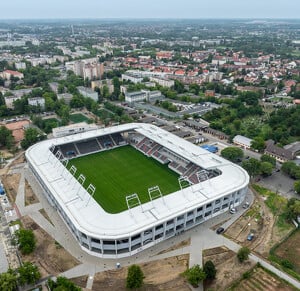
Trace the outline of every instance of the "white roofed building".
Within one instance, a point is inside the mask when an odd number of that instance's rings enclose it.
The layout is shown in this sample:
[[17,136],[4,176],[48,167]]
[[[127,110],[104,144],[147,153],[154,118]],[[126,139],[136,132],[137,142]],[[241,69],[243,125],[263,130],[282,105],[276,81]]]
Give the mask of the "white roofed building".
[[[72,234],[83,250],[92,255],[107,258],[117,258],[131,256],[216,216],[228,211],[232,207],[236,207],[242,203],[248,190],[249,176],[244,169],[173,134],[151,124],[132,123],[89,131],[53,139],[45,140],[30,147],[26,152],[26,158],[30,169],[44,190],[44,194],[50,203],[61,215]],[[81,184],[71,172],[65,170],[64,164],[68,158],[63,148],[72,147],[77,156],[82,156],[77,144],[94,141],[93,153],[97,145],[98,151],[103,151],[111,148],[102,147],[98,141],[105,137],[122,136],[123,142],[114,142],[114,148],[129,144],[137,149],[147,139],[149,148],[144,154],[159,161],[160,159],[177,161],[183,169],[171,163],[167,166],[178,173],[185,173],[194,169],[201,169],[197,173],[197,179],[186,178],[190,180],[190,185],[177,191],[140,205],[118,213],[108,213],[101,207]],[[102,195],[109,195],[109,193],[102,193]],[[159,148],[160,153],[156,154]],[[88,154],[85,150],[84,155]]]

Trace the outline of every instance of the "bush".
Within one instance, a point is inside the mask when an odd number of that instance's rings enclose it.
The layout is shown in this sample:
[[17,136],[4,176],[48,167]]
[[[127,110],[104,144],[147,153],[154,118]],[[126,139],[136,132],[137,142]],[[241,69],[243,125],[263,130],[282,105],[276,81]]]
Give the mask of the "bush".
[[204,264],[203,271],[204,271],[206,275],[206,279],[215,279],[216,275],[216,271],[217,273],[215,266],[212,261],[208,260],[210,261],[208,261]]
[[126,287],[130,289],[140,288],[142,285],[144,276],[140,266],[136,265],[133,265],[128,268],[128,272],[126,282]]
[[24,254],[29,254],[33,252],[35,248],[36,244],[36,242],[34,234],[32,230],[22,229],[19,230],[15,232],[15,233],[19,248],[23,255]]
[[283,259],[281,262],[281,265],[286,268],[290,269],[294,269],[294,265],[288,260],[287,259]]
[[243,248],[240,248],[237,254],[237,256],[240,262],[243,262],[249,258],[250,251],[249,248],[245,247],[241,247]]
[[247,279],[251,277],[251,271],[245,271],[247,272],[243,273],[242,277],[243,279]]
[[184,272],[184,276],[186,277],[188,281],[192,286],[197,287],[199,283],[199,282],[203,281],[206,277],[206,275],[205,273],[199,265],[194,265],[193,267],[189,269]]

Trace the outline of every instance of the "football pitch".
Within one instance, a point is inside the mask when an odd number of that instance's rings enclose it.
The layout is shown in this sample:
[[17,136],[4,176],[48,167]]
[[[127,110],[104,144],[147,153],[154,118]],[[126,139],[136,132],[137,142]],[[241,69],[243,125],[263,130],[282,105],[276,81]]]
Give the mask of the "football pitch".
[[91,182],[96,188],[94,198],[106,212],[113,213],[118,213],[128,209],[126,202],[126,196],[137,193],[142,204],[149,201],[148,188],[158,185],[163,195],[169,194],[180,189],[178,181],[178,174],[169,169],[167,165],[163,165],[154,159],[146,156],[131,146],[128,145],[86,156],[73,159],[69,162],[68,168],[74,165],[77,169],[76,178],[81,174],[87,177],[84,185],[85,189]]

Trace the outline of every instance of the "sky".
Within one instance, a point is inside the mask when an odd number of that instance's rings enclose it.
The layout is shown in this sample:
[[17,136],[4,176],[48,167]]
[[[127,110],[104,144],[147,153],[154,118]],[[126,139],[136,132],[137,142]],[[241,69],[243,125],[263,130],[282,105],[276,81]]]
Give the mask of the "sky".
[[18,0],[8,1],[2,0],[0,7],[0,19],[45,19],[80,18],[279,18],[299,18],[300,4],[300,0],[146,0],[62,0]]

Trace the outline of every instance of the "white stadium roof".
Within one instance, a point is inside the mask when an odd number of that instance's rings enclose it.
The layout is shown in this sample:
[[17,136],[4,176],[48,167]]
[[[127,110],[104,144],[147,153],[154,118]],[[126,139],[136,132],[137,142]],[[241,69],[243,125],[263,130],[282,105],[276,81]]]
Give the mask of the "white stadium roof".
[[[242,168],[162,129],[148,124],[131,123],[87,132],[60,138],[43,141],[34,145],[27,150],[26,155],[31,164],[75,226],[81,231],[92,236],[110,239],[117,239],[138,233],[142,230],[146,230],[154,225],[172,218],[214,200],[234,192],[247,186],[249,182],[249,176]],[[181,156],[206,169],[218,168],[222,173],[221,175],[173,193],[123,212],[115,214],[106,213],[101,207],[87,192],[54,156],[49,149],[53,145],[57,145],[84,140],[94,137],[125,131],[135,131],[148,137],[167,148],[177,153]]]

